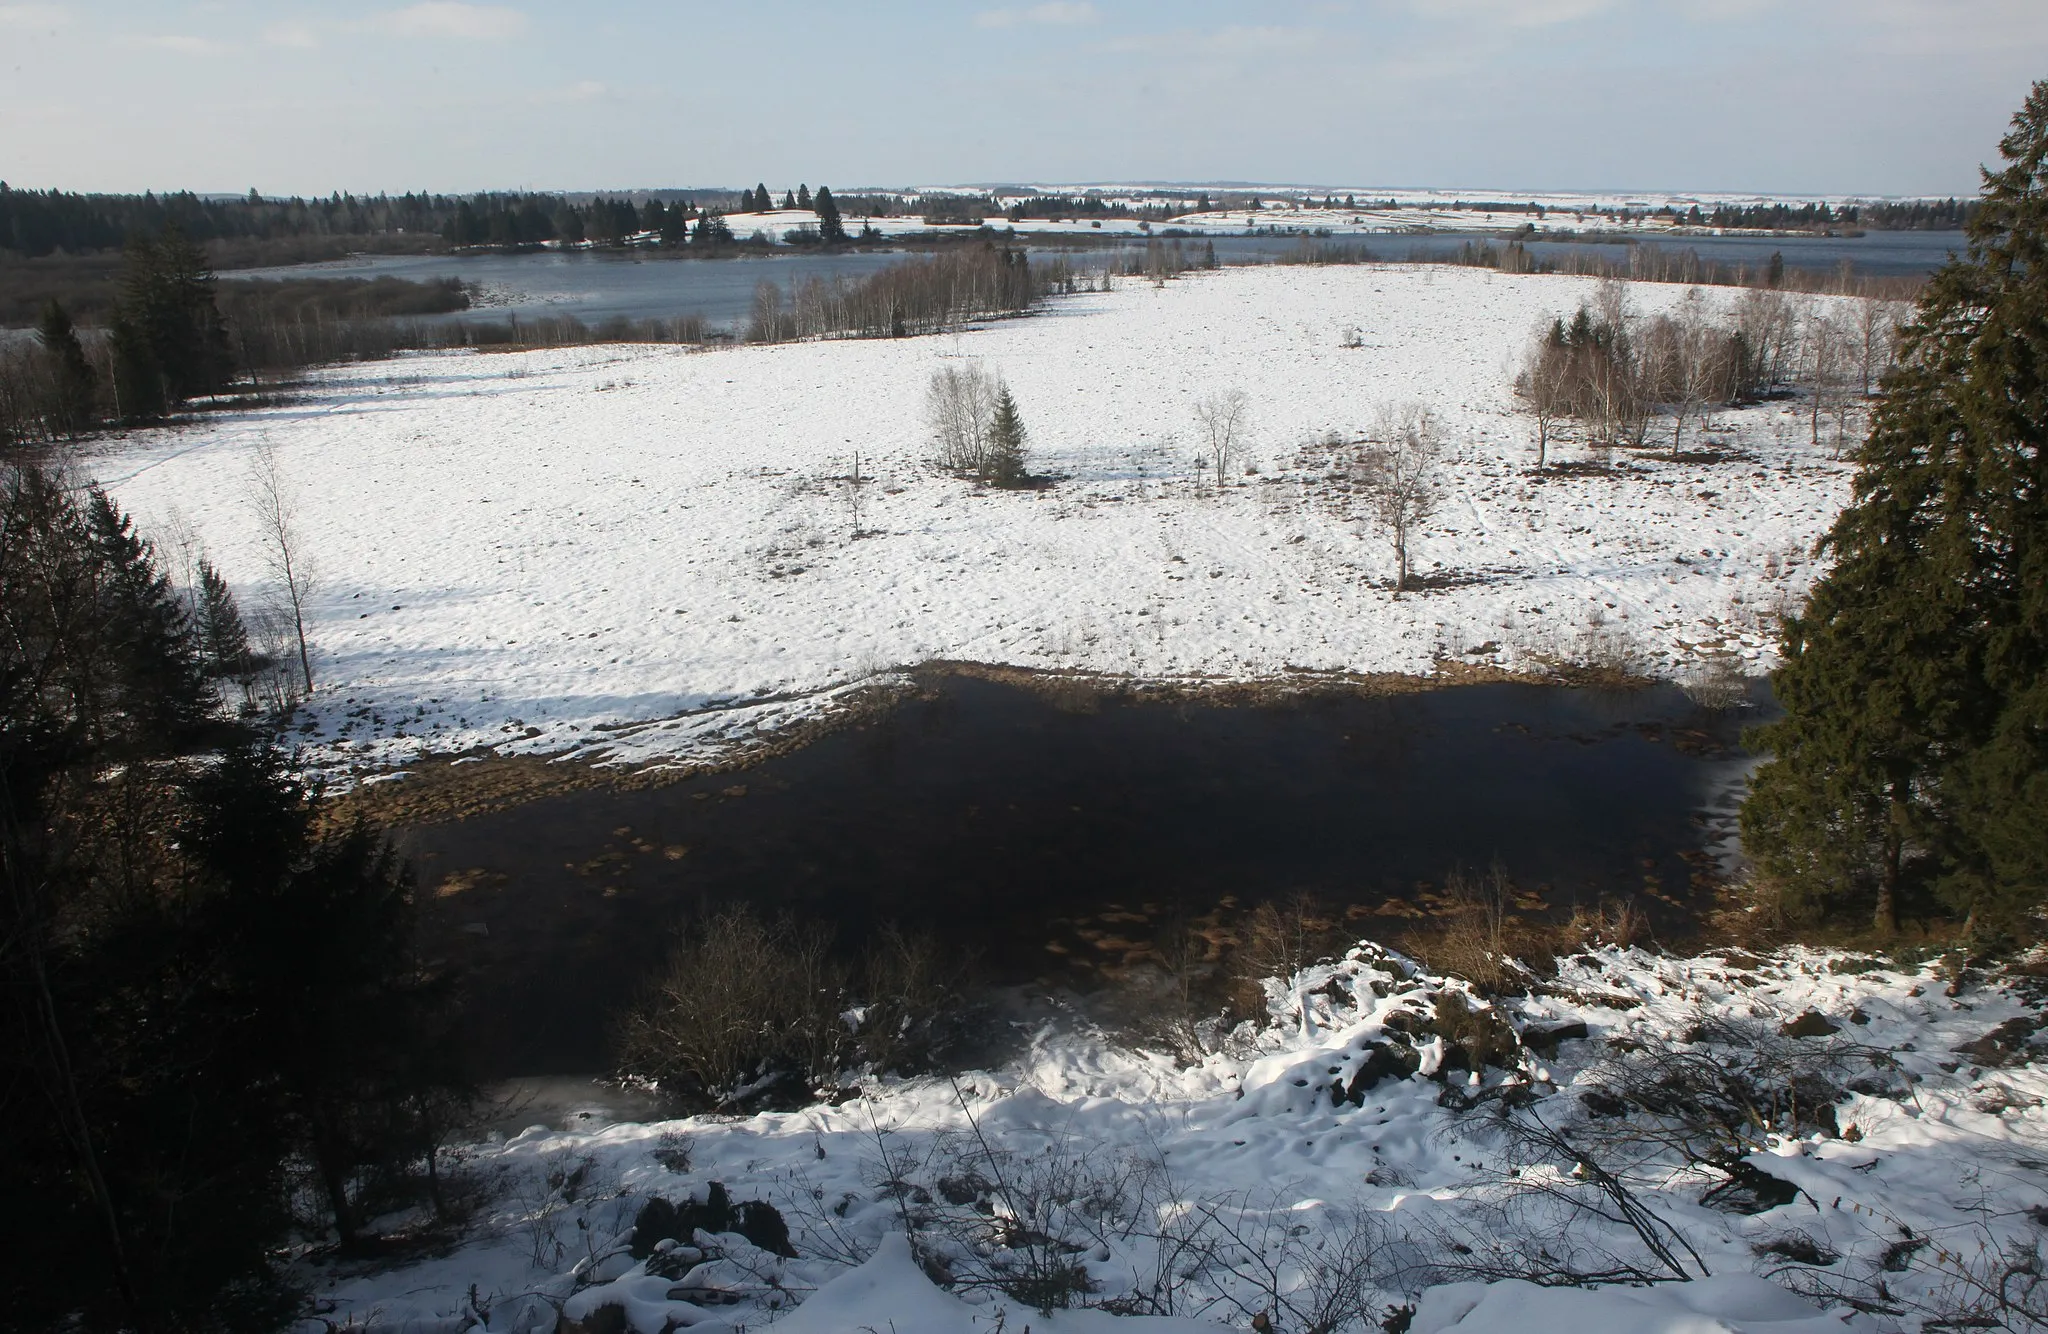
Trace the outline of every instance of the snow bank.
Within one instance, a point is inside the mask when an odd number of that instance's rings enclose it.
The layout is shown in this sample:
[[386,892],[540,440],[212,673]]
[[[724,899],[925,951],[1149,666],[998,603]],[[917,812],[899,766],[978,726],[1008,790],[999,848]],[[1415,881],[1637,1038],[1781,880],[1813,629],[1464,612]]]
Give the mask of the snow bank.
[[[1043,1030],[1015,1065],[947,1080],[864,1079],[860,1098],[796,1112],[646,1125],[584,1121],[471,1146],[466,1171],[489,1186],[490,1206],[452,1254],[372,1275],[312,1269],[328,1321],[362,1331],[477,1327],[524,1334],[542,1307],[586,1322],[613,1305],[640,1327],[920,1330],[1188,1331],[1204,1320],[1243,1329],[1254,1312],[1276,1311],[1276,1328],[1299,1329],[1318,1280],[1359,1256],[1373,1277],[1352,1311],[1414,1306],[1410,1334],[1511,1334],[1905,1329],[1971,1295],[1964,1280],[2008,1244],[2037,1245],[2048,1204],[2048,1066],[2022,1036],[1997,1053],[1980,1042],[1989,1030],[2029,1033],[2042,1022],[2026,980],[1957,979],[1953,971],[1814,950],[1677,958],[1605,947],[1581,952],[1533,996],[1492,1003],[1513,1028],[1563,1033],[1470,1072],[1448,1068],[1449,1042],[1433,1037],[1437,1061],[1361,1079],[1358,1056],[1453,992],[1484,1012],[1488,1003],[1381,950],[1365,947],[1273,988],[1268,1026],[1191,1067],[1090,1032]],[[1856,1053],[1870,1075],[1832,1104],[1833,1135],[1787,1123],[1752,1160],[1792,1188],[1779,1204],[1735,1210],[1712,1203],[1723,1174],[1636,1146],[1628,1171],[1641,1201],[1693,1248],[1696,1281],[1583,1289],[1474,1281],[1454,1269],[1496,1255],[1508,1183],[1494,1109],[1522,1101],[1551,1125],[1610,1127],[1584,1099],[1614,1054],[1650,1043],[1692,1052],[1703,1017],[1743,1019],[1765,1034],[1812,1013],[1836,1032],[1783,1040],[1808,1053]],[[1173,1313],[1177,1321],[1127,1324],[1099,1310],[1044,1317],[978,1279],[975,1256],[946,1239],[1004,1212],[1052,1167],[1122,1191],[1095,1243],[1075,1252],[1096,1307]],[[687,1277],[664,1280],[623,1253],[636,1213],[649,1196],[701,1198],[710,1181],[780,1209],[798,1258],[771,1256],[738,1237],[697,1234]],[[1604,1256],[1629,1255],[1632,1233],[1584,1213],[1553,1244]],[[1162,1248],[1175,1226],[1211,1216],[1230,1225],[1232,1243],[1203,1257]],[[960,1283],[941,1292],[911,1256],[905,1220]],[[574,1163],[585,1192],[571,1200],[533,1186]],[[1009,1195],[970,1178],[991,1170],[984,1143],[998,1155]],[[1817,1304],[1832,1289],[1895,1314]],[[1461,1237],[1482,1249],[1464,1260],[1442,1243]]]

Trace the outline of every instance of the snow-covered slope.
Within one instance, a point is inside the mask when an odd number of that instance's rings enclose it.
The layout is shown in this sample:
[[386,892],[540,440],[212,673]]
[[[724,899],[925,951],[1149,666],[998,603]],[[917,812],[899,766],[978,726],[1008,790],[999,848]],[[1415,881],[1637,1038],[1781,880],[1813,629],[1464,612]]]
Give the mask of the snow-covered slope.
[[[1963,1313],[2006,1246],[2037,1247],[2048,1208],[2048,1068],[2027,1044],[2040,1012],[2009,983],[1811,950],[1679,958],[1605,947],[1578,954],[1530,997],[1489,1004],[1372,946],[1269,987],[1270,1023],[1191,1067],[1090,1033],[1046,1029],[1013,1067],[949,1079],[863,1080],[859,1097],[794,1113],[645,1125],[582,1118],[474,1146],[466,1167],[491,1193],[468,1242],[448,1256],[366,1275],[314,1269],[326,1320],[357,1330],[551,1329],[558,1308],[592,1330],[608,1305],[644,1334],[668,1327],[945,1332],[1006,1328],[1176,1334],[1212,1320],[1240,1328],[1262,1311],[1288,1332],[1308,1327],[1314,1309],[1380,1316],[1413,1304],[1411,1334],[1550,1334],[1915,1328],[1931,1312]],[[1651,1058],[1694,1057],[1765,1084],[1772,1062],[1826,1075],[1814,1105],[1773,1112],[1775,1132],[1754,1125],[1746,1160],[1783,1199],[1727,1207],[1726,1171],[1687,1165],[1651,1116],[1601,1106],[1626,1060],[1639,1075]],[[1476,1277],[1659,1266],[1619,1218],[1572,1208],[1571,1199],[1603,1203],[1568,1156],[1512,1149],[1499,1132],[1505,1108],[1524,1121],[1567,1130],[1665,1229],[1691,1282],[1581,1288]],[[1180,1317],[1122,1326],[1097,1312],[1044,1317],[988,1282],[1031,1243],[1012,1218],[1079,1244],[1063,1254],[1086,1278],[1086,1306]],[[624,1249],[649,1198],[704,1201],[726,1194],[779,1209],[794,1258],[730,1233]],[[1477,1062],[1463,1059],[1499,1019],[1522,1033]],[[1831,1292],[1871,1307],[1819,1310]],[[940,1292],[927,1274],[944,1268],[957,1291]],[[1032,1205],[1063,1190],[1071,1208]]]
[[[486,745],[642,759],[697,754],[827,706],[830,691],[896,665],[939,657],[1158,676],[1264,676],[1292,670],[1429,673],[1440,658],[1526,666],[1600,641],[1670,675],[1708,654],[1765,664],[1771,610],[1800,595],[1812,572],[1806,553],[1847,496],[1848,469],[1809,443],[1794,404],[1725,411],[1713,422],[1718,462],[1627,460],[1616,471],[1532,476],[1533,427],[1509,387],[1533,328],[1594,295],[1589,280],[1430,267],[1232,269],[1060,300],[1045,314],[939,338],[687,351],[643,346],[412,357],[325,372],[302,401],[111,444],[90,466],[157,535],[189,531],[252,602],[269,584],[248,482],[253,452],[267,441],[298,498],[297,529],[319,575],[311,628],[319,685],[309,713],[314,758],[341,765]],[[1328,506],[1303,447],[1411,403],[1433,412],[1448,438],[1442,506],[1415,543],[1417,568],[1440,586],[1396,600],[1387,589],[1393,553],[1379,534]],[[984,492],[928,467],[922,398],[933,370],[975,359],[1008,379],[1029,427],[1033,467],[1059,480],[1038,492]],[[1197,473],[1195,403],[1232,387],[1251,399],[1249,463],[1220,493]],[[1636,285],[1629,300],[1645,313],[1688,299],[1679,287]],[[856,453],[864,482],[858,541],[847,496]]]

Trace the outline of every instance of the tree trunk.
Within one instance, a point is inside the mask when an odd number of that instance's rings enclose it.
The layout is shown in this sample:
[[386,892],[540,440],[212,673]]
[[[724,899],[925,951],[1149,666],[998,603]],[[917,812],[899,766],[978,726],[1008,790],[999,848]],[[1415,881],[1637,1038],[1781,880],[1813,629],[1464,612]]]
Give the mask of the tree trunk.
[[324,1115],[316,1113],[313,1118],[313,1146],[317,1169],[327,1198],[339,1240],[344,1249],[353,1249],[360,1240],[347,1193],[346,1172],[342,1164],[333,1135]]
[[1881,935],[1890,936],[1898,932],[1897,893],[1900,881],[1903,852],[1903,837],[1904,803],[1895,795],[1892,799],[1885,836],[1883,867],[1873,919],[1873,929]]

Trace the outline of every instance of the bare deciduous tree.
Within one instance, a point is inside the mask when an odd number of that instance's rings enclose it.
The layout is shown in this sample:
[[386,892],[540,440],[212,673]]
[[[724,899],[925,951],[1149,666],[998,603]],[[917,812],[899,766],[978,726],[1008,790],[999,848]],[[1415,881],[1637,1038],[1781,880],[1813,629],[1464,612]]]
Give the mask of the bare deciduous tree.
[[1818,447],[1821,421],[1846,391],[1845,374],[1849,369],[1851,348],[1849,333],[1827,315],[1816,312],[1806,322],[1802,332],[1801,360],[1813,391],[1809,407],[1811,445]]
[[1432,417],[1423,409],[1412,406],[1384,414],[1374,436],[1358,454],[1354,476],[1370,515],[1393,541],[1397,570],[1394,590],[1396,597],[1410,585],[1410,545],[1414,530],[1434,512],[1438,501],[1438,463],[1442,440]]
[[259,445],[252,463],[252,500],[262,532],[268,560],[283,604],[281,609],[289,615],[306,692],[310,695],[314,685],[306,634],[306,605],[312,590],[314,573],[311,562],[302,545],[296,526],[296,499],[280,467],[273,445],[267,439]]
[[1249,399],[1243,390],[1231,389],[1213,395],[1198,402],[1194,410],[1206,454],[1220,489],[1241,447],[1249,418]]
[[1000,388],[993,374],[976,364],[942,367],[933,372],[926,394],[926,417],[939,466],[949,471],[978,475],[987,468],[991,429]]
[[1866,298],[1859,302],[1855,328],[1856,352],[1864,397],[1868,398],[1881,378],[1894,362],[1897,332],[1907,309],[1902,302]]

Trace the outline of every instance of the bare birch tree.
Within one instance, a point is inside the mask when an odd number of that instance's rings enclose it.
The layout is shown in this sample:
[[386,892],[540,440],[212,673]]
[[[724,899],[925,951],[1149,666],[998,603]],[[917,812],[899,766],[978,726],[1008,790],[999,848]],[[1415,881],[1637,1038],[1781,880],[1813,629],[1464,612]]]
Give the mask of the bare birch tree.
[[1866,298],[1860,301],[1855,327],[1856,352],[1864,397],[1868,399],[1885,372],[1890,369],[1895,358],[1896,332],[1902,322],[1903,302]]
[[1827,316],[1816,312],[1810,317],[1802,331],[1801,358],[1806,375],[1810,382],[1812,395],[1809,407],[1811,445],[1819,447],[1821,421],[1844,390],[1843,377],[1849,361],[1849,339],[1847,333]]
[[314,684],[306,633],[306,606],[313,584],[313,568],[300,540],[296,525],[296,499],[281,469],[273,445],[267,439],[259,445],[252,463],[252,502],[261,528],[266,554],[285,611],[290,618],[305,691],[311,694]]
[[933,372],[926,394],[926,418],[939,466],[951,472],[978,475],[986,470],[998,388],[994,375],[978,365],[945,366]]
[[1368,515],[1384,530],[1393,543],[1397,569],[1394,590],[1396,597],[1410,585],[1410,545],[1415,529],[1435,511],[1438,501],[1438,464],[1442,439],[1430,414],[1414,405],[1383,413],[1374,437],[1359,451],[1354,476]]
[[1220,490],[1241,448],[1249,417],[1249,399],[1243,390],[1231,389],[1213,395],[1198,402],[1194,409],[1205,451]]

